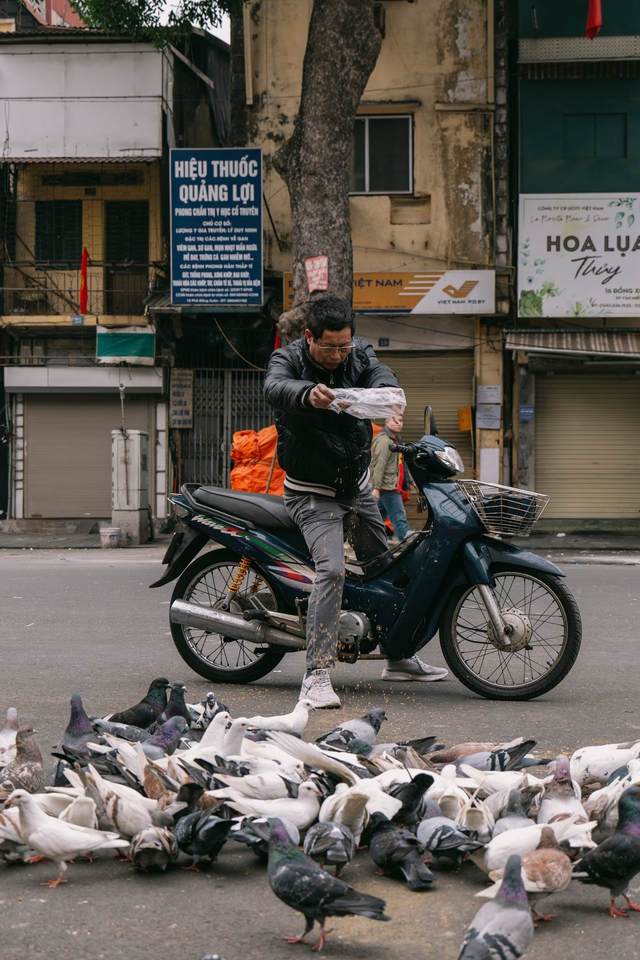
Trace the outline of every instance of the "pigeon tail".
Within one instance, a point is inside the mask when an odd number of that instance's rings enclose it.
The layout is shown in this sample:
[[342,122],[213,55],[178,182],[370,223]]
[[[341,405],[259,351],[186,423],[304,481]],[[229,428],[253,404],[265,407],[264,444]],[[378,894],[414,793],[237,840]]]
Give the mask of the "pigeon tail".
[[420,861],[416,860],[407,865],[402,864],[402,871],[405,877],[408,887],[413,890],[419,891],[431,888],[435,880],[434,874]]

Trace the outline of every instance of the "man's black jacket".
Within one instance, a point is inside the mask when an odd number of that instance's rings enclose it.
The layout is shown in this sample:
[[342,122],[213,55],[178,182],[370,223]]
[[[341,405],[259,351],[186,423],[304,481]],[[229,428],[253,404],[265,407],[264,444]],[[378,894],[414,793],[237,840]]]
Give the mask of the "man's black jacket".
[[316,409],[305,402],[306,395],[318,382],[333,387],[398,387],[397,379],[391,370],[379,362],[370,344],[362,338],[355,338],[355,348],[335,371],[326,370],[314,361],[310,354],[306,339],[302,338],[274,352],[270,358],[264,385],[265,398],[275,408],[278,437],[277,453],[280,465],[293,480],[329,487],[339,499],[350,499],[358,494],[358,481],[365,474],[370,461],[372,430],[370,420],[359,420],[345,413],[337,414],[333,411]]

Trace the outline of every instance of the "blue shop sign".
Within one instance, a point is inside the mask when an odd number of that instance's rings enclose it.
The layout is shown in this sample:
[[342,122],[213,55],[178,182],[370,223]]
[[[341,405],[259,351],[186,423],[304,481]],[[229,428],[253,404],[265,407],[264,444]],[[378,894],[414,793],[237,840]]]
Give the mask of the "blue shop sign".
[[261,305],[263,301],[262,200],[262,153],[260,149],[181,149],[170,150],[171,232],[171,301],[177,305],[199,304],[208,305]]
[[519,421],[531,421],[535,419],[535,406],[530,404],[522,404],[519,408]]

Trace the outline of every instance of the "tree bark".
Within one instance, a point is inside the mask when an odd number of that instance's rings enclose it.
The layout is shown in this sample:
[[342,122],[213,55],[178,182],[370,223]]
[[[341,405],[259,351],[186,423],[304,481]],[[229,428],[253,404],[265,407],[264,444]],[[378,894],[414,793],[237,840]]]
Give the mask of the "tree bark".
[[329,285],[327,293],[315,292],[311,299],[330,294],[352,302],[353,267],[349,203],[349,190],[354,120],[363,91],[376,63],[381,45],[381,35],[374,22],[373,0],[315,0],[311,17],[304,63],[300,106],[293,135],[274,155],[273,165],[288,187],[291,204],[294,307],[282,315],[279,322],[281,333],[289,340],[301,335],[305,327],[310,298],[304,264],[305,259],[323,254],[329,257]]

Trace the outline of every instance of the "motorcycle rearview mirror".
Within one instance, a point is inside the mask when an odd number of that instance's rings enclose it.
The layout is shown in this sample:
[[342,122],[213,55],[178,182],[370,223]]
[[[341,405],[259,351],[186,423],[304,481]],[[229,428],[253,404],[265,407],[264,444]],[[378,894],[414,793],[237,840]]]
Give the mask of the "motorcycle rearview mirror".
[[424,411],[424,435],[429,435],[438,436],[438,430],[434,415],[431,406],[427,405]]

